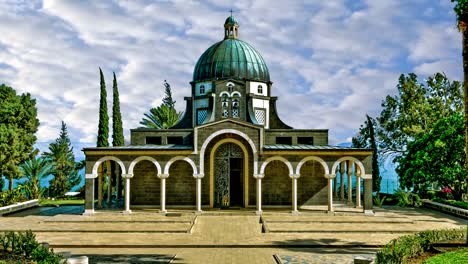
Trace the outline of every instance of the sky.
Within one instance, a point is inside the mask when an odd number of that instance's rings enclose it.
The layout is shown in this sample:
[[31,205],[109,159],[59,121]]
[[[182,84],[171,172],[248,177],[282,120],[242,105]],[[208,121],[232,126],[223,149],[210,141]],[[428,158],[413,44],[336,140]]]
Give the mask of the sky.
[[452,3],[448,0],[369,0],[297,1],[239,0],[233,1],[215,0],[199,1],[177,0],[145,1],[38,1],[0,0],[0,82],[12,87],[19,93],[29,93],[37,99],[38,117],[41,123],[37,134],[39,145],[44,145],[58,137],[61,120],[65,121],[69,129],[70,137],[77,151],[83,146],[95,146],[97,132],[99,99],[99,66],[103,70],[107,84],[109,117],[112,109],[112,72],[117,76],[125,137],[128,143],[130,129],[138,127],[144,113],[152,107],[160,105],[164,94],[164,80],[170,82],[178,111],[185,111],[184,96],[191,96],[190,82],[196,62],[203,52],[213,44],[223,39],[223,25],[231,8],[240,25],[239,34],[241,39],[251,44],[262,55],[268,66],[273,83],[272,96],[278,96],[277,108],[281,119],[294,128],[329,129],[329,144],[333,145],[349,142],[365,119],[365,115],[378,116],[381,110],[381,101],[388,95],[395,95],[399,74],[414,72],[423,80],[437,72],[444,72],[450,80],[462,80],[461,36],[457,29]]

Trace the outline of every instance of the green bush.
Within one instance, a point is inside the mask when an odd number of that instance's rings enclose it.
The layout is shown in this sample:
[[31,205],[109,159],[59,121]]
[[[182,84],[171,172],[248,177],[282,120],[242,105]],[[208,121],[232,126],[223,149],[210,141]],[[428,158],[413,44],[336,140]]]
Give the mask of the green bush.
[[449,205],[465,209],[468,209],[468,202],[459,201],[449,200],[438,198],[433,198],[432,201]]
[[468,262],[468,249],[466,248],[464,249],[457,250],[455,251],[449,252],[432,257],[423,262],[425,264],[444,264],[448,263],[453,264],[464,264]]
[[400,189],[396,191],[394,195],[397,201],[397,206],[404,207],[414,206],[417,207],[422,205],[422,202],[420,198],[417,194],[414,194],[409,191],[405,191],[401,189]]
[[0,193],[0,207],[6,206],[20,202],[26,201],[27,200],[25,196],[24,195],[23,188],[17,188],[11,191],[9,190],[4,191]]
[[3,247],[4,255],[9,253],[15,256],[19,256],[24,257],[33,261],[37,261],[37,263],[52,264],[59,263],[62,257],[53,253],[53,251],[40,245],[36,239],[35,234],[30,230],[22,232],[14,232],[10,231],[5,233],[0,233],[0,243]]
[[403,236],[399,238],[392,240],[379,251],[376,256],[376,263],[395,264],[408,263],[408,258],[418,256],[430,249],[431,245],[437,242],[444,241],[456,240],[465,238],[466,231],[465,227],[460,229],[431,230],[420,232],[413,235]]
[[380,194],[377,194],[374,198],[374,205],[378,207],[381,207],[385,201],[386,199],[385,195],[384,197],[383,195],[382,198]]

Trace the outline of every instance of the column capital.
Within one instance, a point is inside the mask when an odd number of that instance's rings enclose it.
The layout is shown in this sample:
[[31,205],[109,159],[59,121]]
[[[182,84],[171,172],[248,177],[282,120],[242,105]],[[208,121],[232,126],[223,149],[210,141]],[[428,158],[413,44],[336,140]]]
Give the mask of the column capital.
[[98,174],[85,174],[85,179],[92,179],[97,178]]
[[264,174],[253,174],[253,177],[257,179],[261,179],[264,178]]
[[336,177],[336,174],[325,174],[324,177],[328,179],[332,179]]
[[157,177],[161,179],[165,179],[169,177],[169,174],[158,174]]
[[197,179],[202,179],[204,176],[203,172],[202,174],[193,174],[193,177]]
[[361,175],[362,178],[365,179],[372,179],[372,174],[365,174]]
[[289,174],[289,177],[292,179],[298,179],[300,176],[300,174]]
[[134,174],[122,174],[122,177],[125,178],[130,178],[128,179],[133,178]]

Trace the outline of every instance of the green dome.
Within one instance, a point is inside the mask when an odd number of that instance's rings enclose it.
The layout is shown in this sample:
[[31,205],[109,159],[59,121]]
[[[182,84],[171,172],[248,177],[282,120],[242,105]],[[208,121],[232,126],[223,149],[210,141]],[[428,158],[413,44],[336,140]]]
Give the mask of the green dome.
[[196,64],[193,76],[193,82],[197,81],[217,79],[226,79],[251,80],[267,82],[270,82],[269,72],[266,64],[261,55],[249,44],[241,40],[228,38],[216,43],[206,50],[201,56]]
[[232,16],[230,16],[226,19],[225,24],[238,24],[237,20]]

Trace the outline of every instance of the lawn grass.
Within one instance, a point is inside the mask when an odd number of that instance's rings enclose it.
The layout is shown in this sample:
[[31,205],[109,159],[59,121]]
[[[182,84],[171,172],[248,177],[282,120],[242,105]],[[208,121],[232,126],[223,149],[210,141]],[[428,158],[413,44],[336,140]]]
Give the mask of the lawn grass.
[[56,206],[75,205],[84,205],[84,199],[57,199],[53,200],[49,199],[41,199],[39,202],[39,206],[46,207]]
[[423,263],[428,264],[449,264],[447,263],[454,264],[463,264],[468,263],[468,248],[464,248],[459,250],[453,251],[438,255],[432,257],[423,262]]

